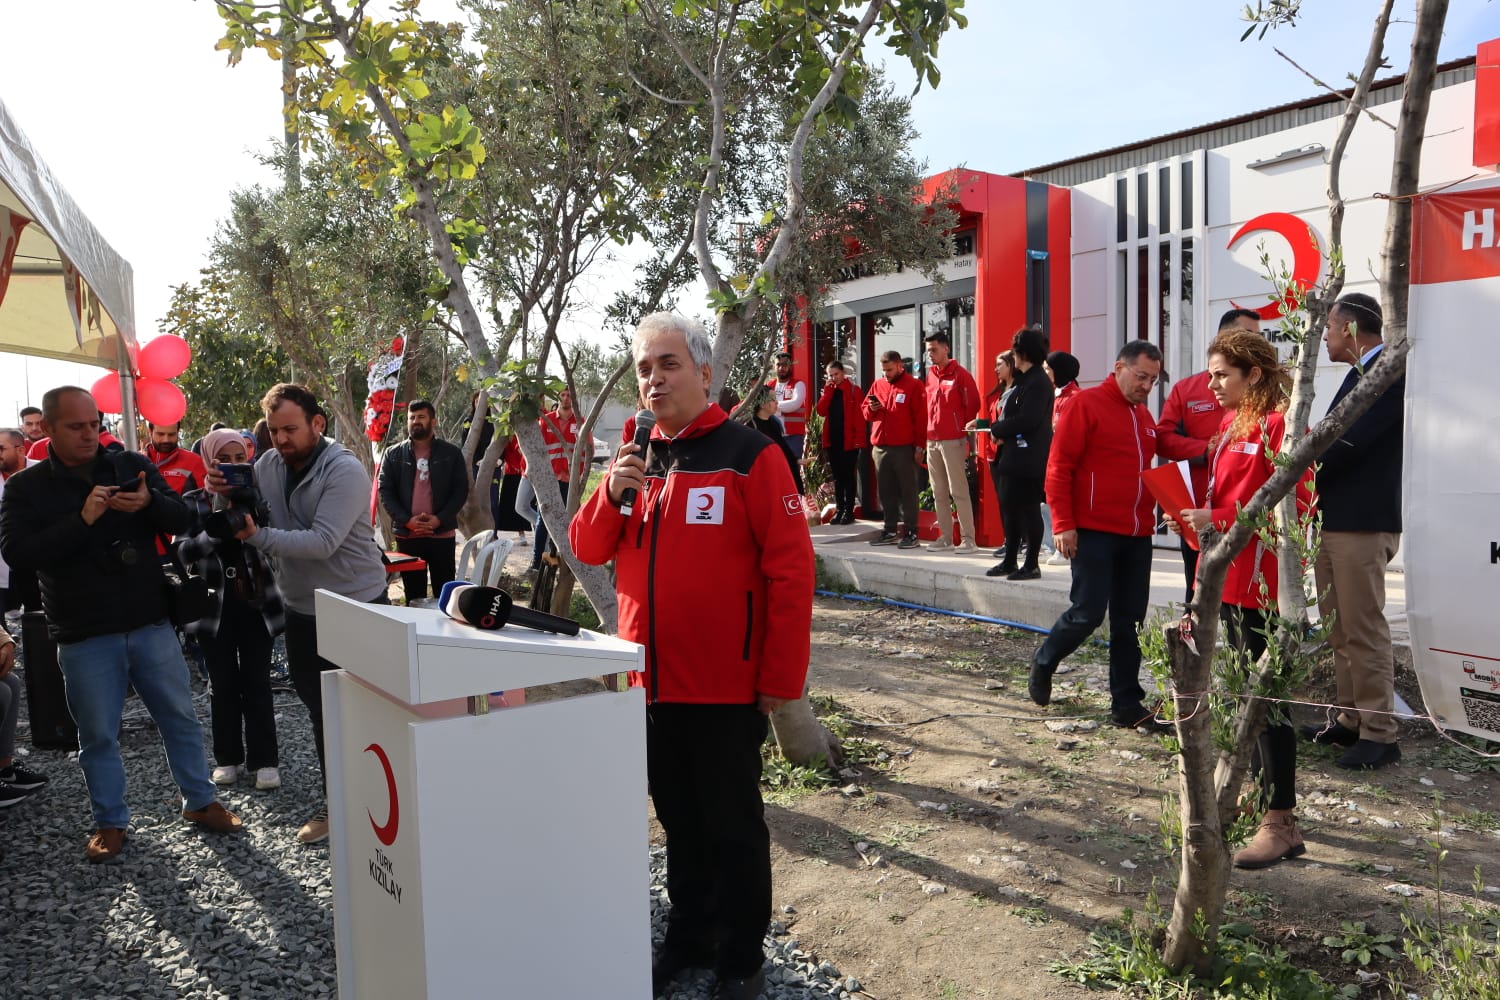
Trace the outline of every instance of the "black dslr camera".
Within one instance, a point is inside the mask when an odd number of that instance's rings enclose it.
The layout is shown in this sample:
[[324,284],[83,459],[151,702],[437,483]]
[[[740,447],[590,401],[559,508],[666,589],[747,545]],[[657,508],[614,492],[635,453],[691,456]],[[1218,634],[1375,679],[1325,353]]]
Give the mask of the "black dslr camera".
[[205,520],[204,529],[210,537],[222,541],[231,540],[244,525],[246,517],[252,520],[259,526],[266,526],[269,518],[268,507],[256,488],[252,465],[224,463],[218,467],[230,489],[228,493],[213,495],[211,512]]

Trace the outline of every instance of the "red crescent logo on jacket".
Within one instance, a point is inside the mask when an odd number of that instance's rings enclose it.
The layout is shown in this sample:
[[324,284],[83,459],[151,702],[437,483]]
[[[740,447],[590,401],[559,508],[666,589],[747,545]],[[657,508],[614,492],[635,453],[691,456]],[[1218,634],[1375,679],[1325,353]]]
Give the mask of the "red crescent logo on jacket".
[[790,516],[797,516],[803,514],[805,509],[803,503],[803,499],[800,495],[793,494],[782,497],[786,513]]
[[725,506],[724,487],[720,486],[691,488],[688,492],[686,506],[686,523],[691,524],[711,524],[720,525],[724,523],[724,510]]
[[396,839],[399,826],[399,802],[397,788],[392,768],[385,750],[378,744],[373,743],[365,748],[365,752],[371,752],[375,754],[383,770],[388,794],[388,816],[385,824],[379,824],[375,821],[372,813],[367,812],[372,828],[378,840],[387,847],[391,846]]
[[[1245,223],[1231,238],[1226,247],[1231,250],[1245,237],[1260,232],[1269,232],[1281,236],[1292,249],[1293,257],[1291,285],[1304,292],[1317,280],[1321,267],[1322,259],[1316,234],[1305,221],[1290,213],[1274,212],[1259,215]],[[1274,320],[1280,318],[1283,302],[1288,313],[1294,311],[1296,298],[1293,287],[1289,287],[1283,298],[1259,307],[1255,310],[1262,320]],[[1267,252],[1274,263],[1277,259],[1276,248],[1268,245]],[[1235,302],[1230,303],[1237,308],[1250,308]]]

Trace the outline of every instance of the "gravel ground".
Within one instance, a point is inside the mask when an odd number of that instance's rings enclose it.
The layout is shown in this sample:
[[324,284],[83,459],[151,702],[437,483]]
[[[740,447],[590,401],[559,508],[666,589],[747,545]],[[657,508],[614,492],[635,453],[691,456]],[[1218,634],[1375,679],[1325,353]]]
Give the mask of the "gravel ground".
[[[92,824],[77,755],[31,749],[24,708],[16,753],[27,766],[46,774],[51,782],[22,803],[0,813],[0,994],[7,998],[273,998],[335,995],[336,985],[331,875],[326,845],[306,847],[295,842],[296,829],[320,805],[321,793],[307,715],[291,692],[277,691],[276,706],[283,786],[260,793],[250,781],[222,791],[221,800],[247,823],[242,836],[205,835],[179,818],[179,796],[168,772],[157,733],[135,698],[127,703],[122,747],[133,819],[125,850],[114,864],[89,865],[82,851]],[[768,1000],[850,997],[860,984],[805,954],[777,921],[767,939]],[[666,917],[664,851],[650,851],[652,940],[659,943]],[[712,978],[706,975],[680,982],[668,998],[695,1000],[711,996]],[[195,695],[207,738],[208,694],[195,677]]]

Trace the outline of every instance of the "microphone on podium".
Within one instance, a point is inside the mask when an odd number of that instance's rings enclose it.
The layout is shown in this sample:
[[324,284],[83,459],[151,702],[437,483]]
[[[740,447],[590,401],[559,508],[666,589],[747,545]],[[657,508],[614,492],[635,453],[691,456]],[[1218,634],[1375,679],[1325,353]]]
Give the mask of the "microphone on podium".
[[497,588],[475,585],[455,580],[444,584],[438,599],[439,610],[454,620],[485,630],[495,630],[509,624],[576,637],[581,626],[575,621],[515,604],[510,594]]
[[[642,408],[635,416],[635,430],[633,442],[639,449],[643,462],[646,458],[651,432],[657,422],[654,413],[648,409]],[[620,512],[627,517],[633,513],[633,506],[637,496],[637,489],[628,488],[623,491]]]

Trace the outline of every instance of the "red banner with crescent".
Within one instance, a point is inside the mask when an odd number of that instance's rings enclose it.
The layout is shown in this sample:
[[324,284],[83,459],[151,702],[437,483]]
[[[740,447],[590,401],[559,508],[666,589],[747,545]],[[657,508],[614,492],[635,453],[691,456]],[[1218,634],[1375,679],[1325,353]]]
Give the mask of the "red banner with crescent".
[[30,220],[26,217],[10,210],[0,211],[0,303],[3,303],[13,269],[21,231]]
[[1500,186],[1486,189],[1424,196],[1415,205],[1412,250],[1412,284],[1433,284],[1500,276]]

